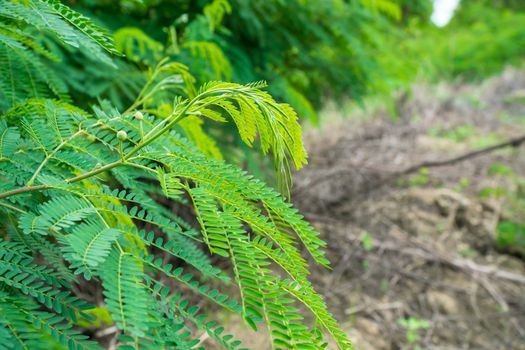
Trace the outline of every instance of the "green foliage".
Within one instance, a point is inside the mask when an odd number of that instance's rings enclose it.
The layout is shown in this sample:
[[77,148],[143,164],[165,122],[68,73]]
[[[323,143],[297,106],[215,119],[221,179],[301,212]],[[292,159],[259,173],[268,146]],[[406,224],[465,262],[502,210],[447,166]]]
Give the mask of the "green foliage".
[[[114,33],[114,47],[125,55],[110,62],[100,59],[81,45],[76,49],[52,42],[46,36],[46,48],[63,61],[62,65],[43,60],[50,73],[37,80],[47,96],[65,95],[78,106],[86,109],[102,100],[107,100],[120,111],[132,111],[138,94],[147,107],[152,96],[150,88],[155,87],[155,104],[160,112],[169,114],[172,103],[172,92],[187,98],[194,98],[193,82],[200,87],[209,81],[226,80],[243,85],[262,80],[269,82],[268,92],[279,102],[290,104],[297,112],[299,119],[306,118],[314,124],[318,122],[317,111],[326,98],[342,101],[351,98],[359,101],[368,94],[390,92],[398,87],[398,73],[390,72],[390,62],[382,62],[390,49],[388,44],[397,40],[412,17],[428,21],[431,0],[407,1],[403,0],[347,1],[340,0],[318,1],[301,1],[187,0],[143,2],[124,0],[114,1],[83,0],[72,3],[76,10],[90,15],[95,23],[102,23]],[[179,131],[207,155],[234,163],[244,163],[252,173],[273,180],[261,164],[261,158],[249,152],[241,137],[235,135],[233,125],[219,126],[199,118],[187,118],[178,123]],[[162,72],[156,69],[165,57],[170,62],[182,63],[185,71],[175,69]],[[148,81],[153,83],[146,90],[142,91]],[[33,97],[43,97],[41,93],[34,93]],[[152,81],[153,72],[159,73]]]
[[[419,334],[417,333],[421,330],[425,330],[430,328],[430,324],[428,321],[411,317],[407,318],[399,319],[398,322],[400,325],[406,329],[406,339],[409,344],[414,344],[418,342]],[[414,346],[414,350],[420,349],[418,345]]]
[[459,26],[462,29],[455,34],[442,54],[450,57],[447,63],[448,67],[443,67],[453,76],[460,75],[470,79],[477,79],[497,73],[507,64],[521,64],[525,52],[523,48],[525,41],[525,12],[521,11],[510,11],[506,9],[497,10],[491,7],[476,3],[467,5],[459,9],[457,16],[451,24],[449,31],[457,30]]
[[525,229],[523,213],[525,206],[525,196],[523,190],[523,179],[508,165],[501,163],[492,163],[487,170],[488,175],[492,176],[499,186],[485,187],[480,192],[481,198],[496,198],[503,202],[503,208],[501,217],[496,228],[496,246],[500,249],[519,256],[525,256]]
[[442,137],[456,142],[462,142],[476,134],[476,130],[473,126],[469,125],[462,125],[446,131],[438,132],[436,136]]
[[[430,0],[407,1],[403,0],[362,0],[349,2],[340,0],[318,1],[283,1],[205,0],[198,1],[188,0],[146,2],[89,0],[74,2],[79,11],[96,14],[97,19],[115,31],[115,46],[135,64],[125,70],[144,71],[152,67],[163,57],[168,56],[189,66],[200,85],[210,80],[231,80],[243,84],[261,80],[269,81],[269,91],[277,100],[289,103],[304,117],[316,122],[316,111],[326,95],[339,100],[349,97],[359,99],[368,93],[375,92],[378,85],[377,78],[386,72],[380,61],[380,54],[385,54],[385,44],[396,39],[395,35],[413,16],[427,22],[432,5]],[[114,78],[112,73],[95,74],[97,79],[88,75],[84,78],[99,87],[101,97],[113,99],[106,87]],[[98,68],[111,71],[111,66]],[[72,75],[83,75],[82,70]]]
[[417,174],[410,176],[410,177],[407,181],[410,186],[423,186],[429,183],[429,172],[428,168],[421,168],[418,172]]
[[507,65],[522,65],[525,52],[525,9],[521,1],[490,1],[462,1],[451,22],[442,29],[413,18],[402,31],[392,32],[398,39],[385,42],[383,54],[378,61],[385,71],[381,72],[387,79],[385,83],[378,79],[372,79],[372,83],[379,83],[378,89],[388,93],[392,87],[408,87],[416,78],[433,81],[448,79],[479,80],[499,72]]
[[[197,88],[188,68],[170,57],[169,50],[184,50],[183,45],[164,47],[136,30],[122,30],[114,46],[110,35],[87,18],[56,1],[3,1],[0,8],[0,23],[8,34],[0,37],[9,64],[0,80],[0,264],[0,344],[8,348],[97,349],[99,345],[82,332],[84,327],[95,331],[109,323],[115,326],[114,340],[120,349],[197,349],[202,331],[224,349],[239,349],[240,343],[190,301],[196,296],[207,299],[227,312],[238,313],[251,328],[267,327],[274,349],[325,349],[329,337],[342,349],[351,349],[351,344],[308,279],[309,266],[301,251],[302,246],[320,266],[330,265],[324,254],[325,243],[285,197],[291,183],[290,171],[307,163],[296,113],[289,105],[277,102],[263,89],[265,83],[243,84],[212,81]],[[203,128],[202,120],[233,125],[245,147],[259,146],[263,154],[272,153],[281,193],[276,191],[242,170],[221,160],[215,140]],[[99,75],[78,84],[85,76],[74,75],[95,61],[100,74],[130,65],[139,73],[140,79],[124,74],[106,76],[103,85],[92,85]],[[233,281],[240,294],[238,302],[212,288],[230,282],[229,274],[212,264],[220,258],[231,261]],[[210,30],[214,32],[231,9],[226,1],[216,1],[204,11]],[[196,228],[167,207],[166,203],[190,209]],[[72,94],[59,94],[46,72],[47,68]],[[82,96],[109,97],[85,109],[87,102],[75,104]],[[223,77],[227,72],[220,60],[214,75]],[[21,57],[36,57],[37,65],[27,66]],[[129,56],[128,61],[112,57],[121,50]],[[312,322],[306,321],[302,311],[308,309]],[[193,60],[205,61],[197,51]],[[86,300],[97,300],[97,308]]]
[[502,163],[494,163],[489,166],[488,173],[488,175],[493,176],[498,176],[496,175],[505,176],[513,176],[515,175],[513,169],[507,165]]
[[365,232],[361,235],[360,240],[360,242],[362,247],[365,251],[369,251],[373,249],[374,247],[374,240],[372,236],[367,232]]
[[525,254],[525,225],[510,221],[505,221],[505,220],[498,223],[497,230],[497,244],[502,248],[507,248],[511,247],[517,251],[521,251],[521,254]]

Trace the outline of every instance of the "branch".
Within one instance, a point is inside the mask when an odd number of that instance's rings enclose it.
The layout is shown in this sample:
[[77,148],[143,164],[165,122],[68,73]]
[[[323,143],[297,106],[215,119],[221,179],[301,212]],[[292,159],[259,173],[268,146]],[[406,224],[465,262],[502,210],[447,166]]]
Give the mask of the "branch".
[[451,165],[463,161],[477,157],[497,150],[502,148],[511,147],[515,148],[520,146],[521,144],[525,142],[525,135],[510,139],[504,142],[491,146],[477,150],[468,152],[459,156],[443,160],[432,161],[425,161],[409,167],[403,170],[396,172],[394,176],[400,176],[405,175],[416,172],[422,168],[437,167]]
[[[66,180],[66,183],[73,183],[84,179],[98,174],[105,171],[113,168],[119,165],[126,164],[119,160],[105,165],[105,166],[100,167],[77,176]],[[0,199],[9,197],[15,195],[31,192],[44,190],[52,188],[52,186],[46,185],[36,185],[32,186],[25,186],[12,190],[0,193]]]
[[[421,162],[398,171],[394,171],[382,179],[376,188],[397,178],[403,176],[416,172],[423,168],[437,167],[450,165],[477,157],[503,148],[510,147],[516,148],[525,142],[525,135],[523,135],[492,146],[468,152],[456,157],[442,160],[429,160]],[[331,180],[334,176],[338,176],[342,173],[347,173],[349,168],[342,167],[328,173],[325,172],[313,178],[305,184],[294,188],[294,192],[297,194],[301,193],[305,190],[308,190],[318,185]]]
[[19,194],[23,193],[36,191],[48,189],[50,187],[46,185],[38,185],[36,186],[25,186],[12,190],[1,193],[0,194],[0,199],[9,197],[10,196]]

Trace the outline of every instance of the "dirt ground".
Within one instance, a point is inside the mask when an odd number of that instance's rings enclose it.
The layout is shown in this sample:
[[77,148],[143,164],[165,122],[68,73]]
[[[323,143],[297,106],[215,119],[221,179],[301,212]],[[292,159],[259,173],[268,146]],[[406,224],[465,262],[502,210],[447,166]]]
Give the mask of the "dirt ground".
[[[502,75],[479,84],[443,84],[435,86],[415,86],[410,93],[400,97],[397,104],[398,117],[395,121],[381,106],[370,111],[356,110],[342,114],[339,107],[325,110],[325,118],[332,120],[321,129],[307,130],[306,140],[310,155],[310,165],[295,175],[293,201],[329,243],[328,253],[334,271],[317,269],[311,278],[326,299],[330,309],[348,332],[357,349],[525,349],[525,257],[522,251],[500,247],[496,242],[496,226],[501,222],[521,215],[511,211],[512,196],[481,195],[491,188],[502,188],[511,193],[519,193],[525,176],[525,146],[507,148],[445,166],[425,168],[400,177],[394,174],[424,161],[445,159],[525,134],[525,71],[508,69]],[[512,176],[498,174],[497,168],[512,169]]]

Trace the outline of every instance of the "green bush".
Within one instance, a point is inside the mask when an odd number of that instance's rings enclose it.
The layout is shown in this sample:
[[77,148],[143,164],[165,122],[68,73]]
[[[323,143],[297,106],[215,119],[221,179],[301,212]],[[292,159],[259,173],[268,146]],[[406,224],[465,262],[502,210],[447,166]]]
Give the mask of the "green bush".
[[120,108],[130,102],[144,83],[145,73],[166,56],[188,66],[199,84],[212,80],[226,80],[244,84],[255,81],[264,80],[269,82],[269,91],[277,100],[291,104],[301,117],[316,121],[318,109],[326,96],[338,100],[349,97],[358,100],[367,94],[375,92],[378,77],[385,77],[385,70],[379,63],[387,42],[395,39],[395,35],[408,19],[414,17],[427,19],[432,3],[428,0],[409,1],[403,0],[375,0],[345,1],[341,0],[311,1],[292,0],[288,1],[198,0],[129,1],[83,0],[72,2],[77,10],[86,13],[115,33],[115,43],[126,55],[125,59],[113,61],[113,65],[102,65],[85,57],[68,57],[67,70],[58,65],[58,73],[67,76],[66,83],[71,96],[81,104],[101,98],[107,98]]
[[[264,154],[271,152],[282,191],[287,193],[290,169],[299,168],[307,161],[296,113],[289,105],[276,102],[263,88],[265,83],[244,84],[209,82],[196,89],[195,80],[185,65],[160,57],[174,47],[164,47],[130,28],[116,45],[102,27],[57,1],[28,0],[19,2],[1,0],[0,5],[0,339],[1,348],[56,349],[93,349],[101,347],[88,336],[107,324],[116,326],[112,339],[121,349],[188,349],[200,346],[199,335],[205,332],[219,345],[228,349],[238,348],[241,344],[191,302],[190,292],[242,317],[251,328],[267,327],[274,348],[316,349],[325,347],[328,335],[344,350],[352,346],[308,280],[309,267],[299,248],[302,244],[317,263],[328,267],[323,240],[282,195],[241,170],[220,160],[214,140],[201,130],[204,118],[220,124],[231,119],[244,143],[251,147],[256,138]],[[197,229],[167,207],[166,202],[191,208]],[[231,281],[241,294],[238,302],[210,287]],[[211,263],[209,253],[230,260],[232,276]],[[301,309],[309,310],[313,323],[304,321]],[[112,55],[120,55],[119,49],[127,53],[127,60],[115,60]],[[103,96],[90,110],[84,108]]]
[[395,32],[398,39],[387,43],[383,50],[378,64],[385,69],[381,72],[387,78],[382,80],[377,77],[370,80],[374,83],[381,85],[379,90],[387,93],[398,88],[406,88],[416,80],[435,82],[441,80],[479,80],[498,73],[508,65],[521,65],[525,57],[525,8],[517,3],[510,2],[506,4],[489,1],[472,2],[464,1],[449,24],[442,29],[428,23],[412,17],[404,30]]
[[525,12],[521,11],[504,9],[496,9],[490,6],[479,4],[469,4],[459,10],[446,32],[450,39],[444,47],[440,57],[443,63],[439,68],[449,76],[455,77],[459,76],[468,79],[480,79],[498,73],[505,65],[512,64],[517,65],[522,63],[525,56]]
[[497,228],[497,239],[496,243],[500,248],[509,249],[509,248],[513,251],[525,256],[525,226],[522,224],[506,220],[502,220],[504,221],[499,222]]

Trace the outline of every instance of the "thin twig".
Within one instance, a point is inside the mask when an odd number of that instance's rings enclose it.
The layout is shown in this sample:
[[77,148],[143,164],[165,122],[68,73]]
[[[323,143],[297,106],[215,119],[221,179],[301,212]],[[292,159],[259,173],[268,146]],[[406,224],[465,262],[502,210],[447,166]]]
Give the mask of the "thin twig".
[[351,315],[356,314],[362,312],[369,313],[373,311],[380,311],[403,308],[403,306],[404,306],[402,302],[397,301],[395,302],[386,303],[378,304],[373,305],[375,304],[370,303],[359,305],[355,307],[349,308],[345,310],[345,314],[347,315]]
[[205,332],[199,337],[199,341],[195,346],[196,348],[202,345],[205,341],[209,339],[209,334],[206,332]]
[[101,338],[112,334],[116,333],[118,330],[116,326],[110,326],[110,327],[99,330],[95,333],[95,337],[97,338]]
[[8,209],[18,212],[22,214],[26,214],[27,213],[26,211],[11,205],[3,202],[0,202],[0,206],[2,206]]

